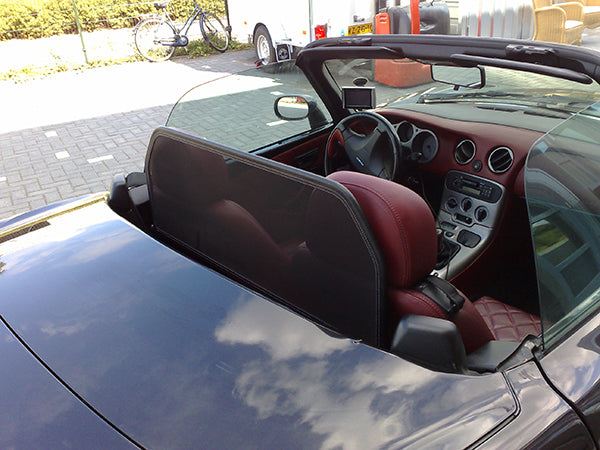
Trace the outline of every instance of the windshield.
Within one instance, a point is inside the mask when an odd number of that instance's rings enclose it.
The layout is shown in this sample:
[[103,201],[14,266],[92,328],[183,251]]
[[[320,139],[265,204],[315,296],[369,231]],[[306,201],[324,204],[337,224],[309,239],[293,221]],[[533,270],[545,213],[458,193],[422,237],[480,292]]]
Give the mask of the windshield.
[[555,128],[536,143],[529,154],[526,166],[525,187],[535,255],[545,345],[551,345],[569,330],[587,318],[598,306],[600,298],[600,146],[600,104],[594,104]]
[[[247,152],[257,150],[306,133],[314,129],[331,123],[331,116],[300,69],[296,67],[293,61],[288,62],[254,68],[195,87],[184,95],[173,108],[166,124],[169,127],[181,129],[214,142]],[[316,123],[309,117],[299,120],[284,120],[275,113],[274,104],[278,97],[285,96],[300,96],[315,101],[317,109],[325,119]]]
[[537,108],[540,114],[549,114],[574,113],[600,100],[600,94],[595,83],[585,84],[555,77],[510,69],[479,65],[482,75],[465,72],[466,68],[461,67],[436,65],[433,79],[431,65],[407,59],[397,60],[381,59],[375,60],[359,59],[327,60],[324,68],[338,87],[353,86],[359,80],[367,81],[367,86],[376,88],[376,107],[405,108],[411,104],[419,105],[463,102],[488,104],[494,106],[532,109]]

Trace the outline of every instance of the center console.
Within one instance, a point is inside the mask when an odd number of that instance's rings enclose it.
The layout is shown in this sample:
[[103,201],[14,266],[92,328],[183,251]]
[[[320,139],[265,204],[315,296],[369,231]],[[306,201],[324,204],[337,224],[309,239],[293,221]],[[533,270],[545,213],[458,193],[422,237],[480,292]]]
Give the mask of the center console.
[[481,252],[488,244],[500,219],[506,191],[502,185],[486,179],[459,171],[449,171],[445,180],[440,209],[437,219],[437,226],[440,237],[440,253],[436,267],[435,274],[446,279],[450,279],[465,269]]

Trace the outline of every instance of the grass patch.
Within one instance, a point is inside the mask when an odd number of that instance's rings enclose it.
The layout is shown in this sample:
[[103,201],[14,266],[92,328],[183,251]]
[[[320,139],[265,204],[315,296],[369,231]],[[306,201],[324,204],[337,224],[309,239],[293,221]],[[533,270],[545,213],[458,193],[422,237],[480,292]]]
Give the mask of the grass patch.
[[[203,39],[191,40],[186,47],[178,47],[173,56],[184,56],[186,55],[190,58],[212,55],[221,53],[214,49]],[[254,46],[249,43],[241,43],[232,39],[229,44],[228,51],[242,50],[251,48]]]

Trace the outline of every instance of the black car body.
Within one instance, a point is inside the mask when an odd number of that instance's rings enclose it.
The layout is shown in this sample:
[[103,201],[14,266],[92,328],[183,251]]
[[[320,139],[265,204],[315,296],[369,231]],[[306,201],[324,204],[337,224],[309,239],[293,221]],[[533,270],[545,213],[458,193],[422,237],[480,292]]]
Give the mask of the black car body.
[[[596,448],[600,438],[600,354],[598,300],[600,277],[599,168],[600,54],[567,46],[513,41],[426,36],[375,36],[324,40],[308,45],[294,62],[259,68],[191,90],[175,107],[166,126],[156,130],[150,141],[144,173],[116,177],[111,193],[79,198],[0,222],[0,274],[2,345],[0,446],[7,448],[89,447],[207,448],[460,448],[471,447]],[[397,312],[389,301],[419,292],[420,278],[395,287],[391,264],[406,264],[412,258],[411,266],[422,266],[455,285],[471,299],[492,295],[508,307],[505,315],[485,318],[492,332],[501,333],[503,319],[529,317],[544,331],[512,338],[473,339],[456,315],[473,305],[451,303],[446,315]],[[411,223],[410,213],[393,236],[433,233],[436,238],[419,245],[402,244],[400,257],[382,244],[379,226],[387,218],[373,215],[352,185],[362,182],[403,196],[400,205],[418,204],[427,220]],[[442,241],[446,259],[428,269],[425,254],[437,251]],[[248,119],[233,126],[224,120],[235,108],[243,108]],[[414,85],[399,86],[408,75],[392,64],[406,64]]]

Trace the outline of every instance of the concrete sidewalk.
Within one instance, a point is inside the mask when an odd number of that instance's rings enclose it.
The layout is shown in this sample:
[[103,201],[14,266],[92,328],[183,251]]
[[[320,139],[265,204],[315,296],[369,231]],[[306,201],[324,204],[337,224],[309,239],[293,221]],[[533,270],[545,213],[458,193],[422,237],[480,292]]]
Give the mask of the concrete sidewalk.
[[22,84],[0,83],[0,95],[3,107],[0,112],[0,219],[60,200],[108,189],[115,174],[142,170],[148,141],[153,129],[165,123],[172,106],[183,94],[196,85],[254,66],[255,55],[251,49],[192,60],[183,58],[163,63],[140,62],[89,70],[78,73],[62,73],[43,79]]

